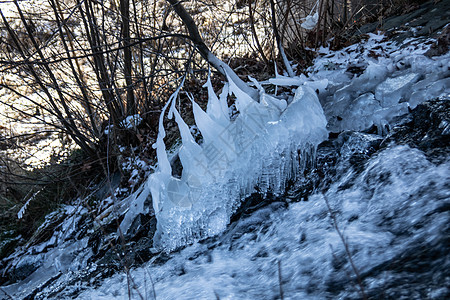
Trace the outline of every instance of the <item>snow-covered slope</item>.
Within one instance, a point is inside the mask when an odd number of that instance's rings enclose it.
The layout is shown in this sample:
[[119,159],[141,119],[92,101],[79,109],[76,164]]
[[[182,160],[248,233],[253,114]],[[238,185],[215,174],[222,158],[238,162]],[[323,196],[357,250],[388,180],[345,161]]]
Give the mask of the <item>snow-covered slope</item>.
[[[287,210],[278,201],[233,224],[226,234],[213,241],[195,244],[169,256],[168,261],[161,265],[151,263],[130,272],[137,289],[130,288],[133,299],[138,298],[137,291],[153,300],[153,288],[157,299],[258,299],[277,299],[280,294],[280,281],[285,299],[361,299],[354,273],[348,260],[343,243],[333,226],[324,197],[326,197],[348,244],[354,262],[371,297],[379,298],[382,291],[387,299],[403,294],[414,295],[407,299],[443,299],[450,292],[441,284],[446,263],[445,256],[438,256],[430,262],[434,249],[438,253],[445,250],[445,235],[450,220],[444,204],[449,202],[450,167],[448,163],[438,166],[431,164],[419,150],[404,146],[397,146],[383,151],[368,161],[366,169],[360,175],[351,169],[324,194],[320,193],[312,195],[307,202],[292,203]],[[123,273],[106,280],[100,288],[84,292],[79,299],[128,299],[127,277]],[[409,262],[411,275],[401,271],[404,263]],[[414,268],[419,275],[414,279]],[[429,267],[420,266],[420,260]],[[428,294],[421,293],[428,288]],[[396,288],[388,288],[392,283]]]
[[[281,288],[286,299],[360,298],[361,294],[344,245],[333,225],[325,199],[329,202],[338,224],[349,246],[350,253],[370,296],[382,291],[389,297],[398,297],[404,288],[418,287],[421,292],[407,294],[418,299],[424,296],[421,282],[410,278],[410,284],[398,283],[399,289],[385,290],[394,281],[403,282],[405,274],[401,272],[402,259],[409,256],[417,264],[414,253],[423,249],[442,249],[449,219],[443,208],[450,201],[448,184],[450,175],[448,162],[437,166],[430,163],[421,151],[405,146],[394,146],[386,148],[361,166],[350,168],[354,152],[369,157],[369,145],[381,136],[363,135],[351,139],[342,145],[340,162],[336,167],[338,181],[334,182],[325,193],[318,192],[310,196],[307,202],[292,203],[286,210],[276,203],[254,213],[251,217],[241,219],[216,239],[194,244],[169,256],[168,261],[162,265],[149,264],[130,273],[137,287],[127,289],[125,274],[108,279],[99,289],[82,294],[81,299],[97,298],[143,293],[150,297],[155,293],[157,299],[273,299],[279,297]],[[278,149],[293,149],[290,144],[295,136],[294,147],[302,147],[306,136],[312,138],[315,143],[321,140],[324,121],[320,118],[312,118],[321,122],[303,123],[305,109],[310,109],[308,114],[321,112],[312,90],[317,90],[325,109],[329,131],[363,130],[375,125],[380,135],[387,132],[393,120],[428,99],[440,96],[449,96],[449,54],[432,58],[423,55],[431,43],[419,39],[406,41],[402,46],[383,40],[383,35],[370,35],[368,40],[336,52],[320,49],[324,55],[316,60],[308,75],[292,78],[279,76],[269,81],[273,84],[295,86],[296,94],[292,103],[281,114],[267,115],[267,135],[262,139],[253,139],[250,153],[229,171],[240,179],[233,182],[241,191],[252,187],[245,182],[258,183],[271,182],[271,176],[276,179],[279,163],[268,169],[269,177],[261,181],[260,165],[269,166],[266,161],[281,153]],[[226,227],[231,209],[214,215],[214,209],[233,205],[241,192],[229,193],[226,182],[216,189],[214,185],[208,185],[208,195],[235,195],[235,200],[194,197],[189,205],[181,208],[169,203],[165,184],[161,180],[157,190],[164,193],[155,206],[159,211],[158,216],[160,245],[171,247],[176,246],[183,228],[200,228],[192,225],[201,217],[208,217],[202,230],[212,230],[204,235],[217,234]],[[427,283],[429,287],[427,297],[438,300],[448,294],[449,290],[433,282]],[[306,126],[318,129],[321,135],[310,136],[304,132]],[[436,282],[442,282],[442,268],[434,268]],[[420,269],[424,278],[431,278],[433,272]],[[189,188],[185,187],[182,196],[191,195]],[[211,118],[207,120],[196,119],[198,124],[211,122]],[[217,138],[216,133],[210,131],[211,141]],[[443,264],[442,257],[436,257],[436,264]],[[231,86],[238,99],[243,96]],[[203,235],[202,231],[191,234],[199,237]],[[263,156],[270,146],[270,156]],[[396,265],[391,269],[383,267],[390,264]],[[193,139],[183,140],[183,146]],[[278,140],[287,144],[277,146]],[[286,133],[286,129],[299,134]],[[193,199],[207,199],[199,202]],[[180,127],[185,126],[178,120]]]

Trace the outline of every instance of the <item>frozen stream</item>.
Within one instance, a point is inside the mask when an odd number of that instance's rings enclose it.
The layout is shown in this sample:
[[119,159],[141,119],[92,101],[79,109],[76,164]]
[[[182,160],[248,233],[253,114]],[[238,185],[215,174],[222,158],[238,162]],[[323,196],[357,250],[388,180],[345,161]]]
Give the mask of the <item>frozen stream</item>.
[[[101,264],[93,259],[96,249],[89,243],[90,239],[76,229],[88,213],[84,208],[66,207],[71,218],[66,219],[48,242],[32,246],[25,255],[15,257],[11,271],[29,261],[37,267],[29,276],[0,290],[18,300],[32,294],[34,298],[121,299],[301,299],[360,299],[364,296],[375,299],[444,299],[450,296],[449,226],[450,184],[450,162],[447,154],[450,131],[449,100],[450,94],[450,53],[431,58],[424,55],[433,41],[419,38],[407,40],[399,46],[380,35],[370,34],[366,40],[336,52],[320,48],[321,55],[305,75],[292,78],[279,75],[265,83],[292,88],[292,92],[273,97],[260,88],[260,102],[255,102],[230,82],[229,91],[235,95],[239,116],[230,119],[226,103],[227,86],[219,97],[211,94],[207,113],[197,109],[196,122],[204,138],[203,145],[197,144],[172,101],[164,108],[176,119],[183,141],[179,154],[184,173],[175,178],[164,143],[164,128],[160,124],[160,136],[157,143],[159,166],[139,192],[123,200],[117,209],[125,214],[120,228],[127,234],[137,216],[150,210],[147,199],[151,193],[157,221],[154,256],[126,274],[123,268],[110,277],[97,279],[88,275]],[[209,165],[211,176],[191,164],[193,157],[205,162],[204,145],[232,148],[234,154],[248,136],[241,130],[234,136],[226,135],[226,145],[217,139],[216,128],[225,128],[235,121],[255,129],[252,143],[243,154],[232,159],[228,169],[216,164]],[[416,108],[428,111],[419,104],[438,97],[441,101],[431,106],[437,113],[398,118]],[[254,192],[253,186],[259,184],[261,202],[254,201],[239,215],[235,214],[241,202]],[[318,169],[305,171],[305,155],[317,154]],[[247,116],[255,111],[261,116],[262,128]],[[423,126],[419,124],[422,117],[430,122]],[[243,107],[251,107],[249,114],[244,113]],[[327,140],[327,130],[333,137]]]
[[[235,223],[222,235],[212,240],[192,245],[178,252],[170,254],[168,261],[163,264],[150,263],[130,272],[137,289],[131,292],[137,298],[138,290],[147,300],[153,297],[152,280],[157,299],[254,299],[280,299],[279,275],[285,299],[359,298],[354,274],[351,268],[342,242],[332,224],[324,197],[328,199],[339,226],[346,238],[353,260],[370,292],[376,298],[383,298],[380,293],[386,292],[386,299],[401,294],[403,289],[428,289],[426,296],[432,299],[442,299],[448,292],[449,261],[443,254],[448,248],[449,219],[448,208],[450,193],[450,165],[446,163],[439,166],[432,165],[420,151],[404,146],[394,146],[383,151],[368,161],[366,169],[358,175],[352,169],[341,175],[325,194],[314,194],[305,202],[291,203],[286,210],[281,202],[276,202]],[[117,275],[104,282],[100,288],[82,293],[79,299],[93,299],[128,298],[126,275]],[[443,255],[434,261],[426,261],[428,253]],[[386,288],[393,282],[399,286],[393,290]],[[400,271],[403,267],[412,274],[406,276]],[[446,286],[441,286],[442,276],[446,276]],[[414,298],[419,299],[425,296],[418,291]],[[402,266],[402,258],[410,265]],[[280,262],[281,276],[277,269]],[[413,278],[416,271],[420,278]]]

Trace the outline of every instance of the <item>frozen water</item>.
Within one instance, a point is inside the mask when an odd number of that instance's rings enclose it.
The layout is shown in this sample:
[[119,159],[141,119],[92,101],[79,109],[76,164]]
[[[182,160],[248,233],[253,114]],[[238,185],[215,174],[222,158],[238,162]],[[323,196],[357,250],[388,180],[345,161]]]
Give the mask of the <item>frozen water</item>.
[[[319,49],[323,56],[316,59],[314,66],[309,69],[308,78],[302,80],[302,84],[326,79],[328,84],[318,95],[323,106],[328,122],[328,129],[333,132],[338,132],[344,130],[361,130],[366,129],[375,124],[382,133],[396,115],[408,112],[408,108],[414,108],[419,104],[429,99],[450,94],[450,52],[437,58],[429,58],[424,55],[428,48],[427,44],[419,40],[406,40],[403,45],[396,45],[392,42],[384,40],[383,35],[375,35],[371,34],[368,40],[356,45],[350,46],[339,51],[333,52],[325,48]],[[351,66],[358,66],[362,71],[361,75],[351,73]],[[282,79],[276,83],[283,84]],[[292,78],[292,82],[297,78]]]
[[301,25],[301,27],[306,28],[304,29],[310,30],[314,28],[317,24],[318,20],[318,14],[317,12],[313,14],[315,15],[308,15],[308,16],[304,18],[304,22]]
[[269,82],[275,85],[286,86],[292,85],[297,86],[299,86],[305,82],[306,77],[302,74],[301,76],[297,77],[289,77],[281,75],[278,75],[274,78],[269,79]]
[[[231,123],[225,96],[221,95],[220,100],[215,94],[208,79],[207,83],[209,99],[205,113],[191,96],[195,122],[203,137],[203,144],[197,144],[188,127],[176,109],[175,102],[178,91],[173,95],[161,114],[159,135],[156,144],[159,167],[157,172],[151,175],[144,190],[150,191],[157,220],[157,230],[154,240],[156,246],[165,250],[171,250],[196,240],[217,234],[225,230],[231,215],[238,206],[241,199],[256,191],[253,189],[258,184],[260,192],[278,194],[283,193],[286,180],[298,174],[298,150],[301,154],[300,159],[306,161],[312,157],[315,147],[327,137],[326,122],[322,108],[314,91],[309,86],[302,86],[298,88],[293,99],[288,106],[285,100],[268,95],[260,86],[258,103],[246,93],[229,76],[227,89],[236,97],[235,105],[240,114]],[[183,169],[181,178],[173,178],[163,140],[164,136],[163,119],[166,109],[170,106],[169,117],[174,115],[183,141],[178,153]],[[142,210],[147,193],[141,193],[140,200],[134,201],[121,225],[122,231],[126,232],[137,213]],[[318,82],[316,86],[321,89],[323,82]]]
[[363,94],[358,97],[352,102],[350,104],[348,108],[348,118],[343,119],[340,125],[341,131],[352,127],[357,130],[363,130],[372,126],[374,122],[372,118],[373,114],[381,109],[379,102],[375,98],[374,94],[370,93]]
[[[295,162],[299,152],[301,160],[300,167],[305,166],[316,145],[327,138],[326,123],[316,92],[323,104],[329,130],[337,132],[348,130],[364,130],[376,125],[379,134],[386,134],[389,130],[389,123],[397,116],[407,113],[408,109],[428,99],[449,93],[449,53],[435,60],[425,57],[426,48],[413,40],[407,47],[398,47],[391,42],[384,41],[383,35],[370,34],[367,41],[336,52],[321,48],[322,57],[317,59],[307,76],[289,77],[278,75],[268,82],[277,85],[297,86],[295,96],[288,102],[267,94],[261,84],[252,79],[257,89],[250,92],[248,87],[230,77],[220,96],[216,97],[209,78],[205,85],[208,89],[209,100],[205,113],[190,95],[196,124],[203,138],[203,144],[198,144],[193,137],[188,126],[180,116],[175,105],[179,89],[172,96],[161,114],[158,139],[155,145],[158,158],[158,171],[151,175],[139,196],[133,196],[121,229],[125,233],[139,212],[148,211],[144,204],[150,193],[158,222],[155,243],[161,249],[171,250],[196,240],[222,232],[240,200],[253,192],[256,184],[262,193],[270,192],[277,194],[283,192],[286,179],[298,175],[299,168]],[[167,110],[169,119],[174,115],[183,142],[178,152],[183,169],[181,178],[172,178],[170,165],[164,141],[165,133],[162,123]],[[238,116],[231,122],[226,96],[233,93]],[[360,75],[350,73],[349,66],[357,66],[363,70]]]
[[[83,216],[87,214],[87,210],[81,207],[66,206],[63,215],[66,214],[67,218],[56,229],[49,240],[40,244],[27,247],[25,254],[13,258],[9,268],[14,268],[17,270],[23,270],[23,275],[25,279],[1,288],[9,295],[14,295],[14,299],[23,299],[37,289],[45,287],[46,283],[57,277],[64,276],[69,273],[83,270],[87,265],[87,261],[92,255],[92,251],[88,244],[89,237],[77,238],[78,233],[74,231],[77,225],[81,220]],[[47,217],[45,222],[40,228],[46,228],[48,222],[52,222],[52,218],[58,214],[54,213]],[[0,293],[0,298],[4,295]]]
[[[368,161],[367,168],[359,174],[353,171],[341,174],[340,180],[334,183],[325,194],[315,194],[306,202],[291,203],[287,209],[280,209],[280,205],[275,203],[238,221],[217,240],[194,244],[170,256],[168,261],[162,265],[150,263],[143,267],[132,270],[131,274],[138,290],[152,299],[151,276],[157,299],[274,299],[279,297],[279,275],[285,299],[361,299],[352,282],[354,274],[346,256],[344,247],[332,224],[324,197],[328,200],[351,251],[353,260],[360,274],[372,274],[363,277],[364,283],[372,289],[382,291],[389,297],[391,291],[384,289],[386,285],[401,279],[403,275],[390,268],[378,270],[383,266],[405,255],[405,248],[418,253],[429,247],[445,247],[441,239],[449,223],[449,215],[444,208],[449,199],[450,167],[448,163],[437,166],[430,163],[420,151],[406,146],[396,146],[383,151]],[[127,299],[128,293],[126,275],[115,275],[96,290],[89,290],[80,295],[78,299]],[[437,300],[448,291],[429,282],[423,282]],[[131,296],[136,295],[136,290],[131,289]],[[277,270],[280,261],[280,276]]]
[[229,111],[227,101],[228,88],[228,84],[223,88],[223,92],[220,96],[220,100],[216,95],[211,84],[210,76],[208,76],[207,83],[203,86],[208,88],[208,95],[209,99],[208,100],[207,113],[211,119],[223,127],[228,126],[230,121],[229,115]]
[[[353,46],[336,53],[322,49],[327,58],[319,58],[308,75],[291,78],[279,76],[268,81],[276,85],[298,86],[294,97],[288,105],[266,94],[258,82],[259,102],[244,92],[229,78],[229,86],[223,89],[235,95],[239,115],[233,122],[229,121],[224,93],[220,96],[221,106],[214,95],[210,94],[207,112],[203,112],[193,101],[195,120],[206,141],[201,145],[196,143],[173,103],[171,110],[178,124],[183,141],[179,153],[183,166],[182,179],[176,179],[161,171],[154,174],[150,183],[158,222],[157,242],[160,248],[169,249],[224,231],[231,215],[240,199],[250,193],[256,183],[262,191],[283,192],[285,179],[299,172],[293,164],[298,150],[316,145],[326,137],[326,124],[315,91],[319,92],[332,131],[363,130],[375,124],[383,134],[392,119],[425,100],[448,93],[448,54],[436,60],[422,56],[426,49],[409,47],[401,48],[383,40],[383,35],[372,35],[363,47]],[[404,249],[433,231],[442,231],[449,217],[438,211],[439,199],[448,198],[448,189],[445,185],[449,178],[448,165],[435,166],[428,162],[421,152],[401,145],[384,151],[370,161],[365,171],[358,175],[350,169],[325,195],[315,194],[306,202],[291,204],[286,212],[272,207],[261,210],[249,219],[243,219],[221,238],[221,242],[212,247],[206,243],[188,246],[162,266],[148,265],[146,269],[136,269],[135,276],[140,283],[152,273],[158,298],[166,299],[187,298],[221,298],[274,299],[278,294],[277,260],[281,262],[282,282],[286,299],[359,296],[343,286],[351,272],[342,243],[330,224],[324,198],[328,199],[354,254],[354,261],[362,273],[367,273],[402,253]],[[87,297],[104,297],[128,294],[122,278],[115,275],[99,290],[86,293]],[[220,150],[220,157],[231,157],[225,163],[208,161],[207,150],[209,146]],[[370,285],[381,288],[388,280],[395,280],[396,274],[379,275]],[[358,66],[365,68],[360,76],[347,73],[346,67],[356,59]],[[359,140],[350,140],[347,145],[365,148]],[[431,198],[424,196],[423,190],[437,194]],[[259,228],[254,232],[246,231],[246,227]],[[227,133],[223,139],[218,139],[223,131]],[[202,169],[194,160],[208,167]],[[400,232],[410,232],[403,237]],[[341,290],[332,287],[341,286]]]
[[397,104],[403,98],[408,98],[407,95],[410,91],[410,87],[419,79],[419,75],[414,73],[407,74],[391,78],[387,78],[384,82],[378,85],[375,91],[375,96],[380,102],[383,107],[389,107]]
[[[319,9],[318,4],[319,6],[319,1],[317,1],[314,5],[309,14],[309,15],[304,18],[302,18],[303,21],[301,25],[304,29],[310,30],[314,28],[317,24],[318,20],[318,13]],[[313,14],[314,9],[316,12]]]
[[[232,79],[228,78],[230,93],[234,94],[239,115],[231,122],[224,104],[225,96],[221,97],[222,105],[213,91],[209,79],[206,84],[209,94],[208,109],[205,113],[191,97],[195,121],[203,137],[203,143],[199,145],[192,136],[187,125],[177,111],[173,96],[169,114],[174,114],[182,140],[179,156],[183,167],[181,179],[171,177],[170,170],[162,168],[150,176],[148,185],[152,195],[154,208],[157,219],[157,232],[154,240],[156,246],[166,250],[172,250],[195,240],[220,233],[225,229],[232,214],[239,204],[240,199],[254,192],[254,187],[259,184],[259,190],[264,193],[270,191],[275,194],[283,193],[285,181],[297,173],[296,164],[298,150],[303,150],[302,159],[307,160],[308,152],[327,137],[325,117],[315,92],[306,86],[298,89],[292,102],[288,107],[285,100],[275,98],[260,90],[260,101],[256,102],[236,85]],[[157,144],[162,149],[157,153],[167,160],[163,144]]]

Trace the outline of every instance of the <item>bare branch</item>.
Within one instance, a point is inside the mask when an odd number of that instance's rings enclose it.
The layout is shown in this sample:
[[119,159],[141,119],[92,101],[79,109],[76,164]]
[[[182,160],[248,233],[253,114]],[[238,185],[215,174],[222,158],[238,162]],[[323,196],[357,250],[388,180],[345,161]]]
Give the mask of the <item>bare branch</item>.
[[206,60],[219,72],[226,77],[229,76],[236,84],[239,88],[248,94],[254,99],[257,100],[258,98],[258,92],[254,89],[248,86],[245,82],[241,80],[238,76],[229,66],[214,55],[209,49],[204,42],[199,32],[194,20],[181,3],[181,1],[175,0],[167,0],[172,6],[172,7],[179,17],[181,18],[187,29],[191,38],[202,57]]

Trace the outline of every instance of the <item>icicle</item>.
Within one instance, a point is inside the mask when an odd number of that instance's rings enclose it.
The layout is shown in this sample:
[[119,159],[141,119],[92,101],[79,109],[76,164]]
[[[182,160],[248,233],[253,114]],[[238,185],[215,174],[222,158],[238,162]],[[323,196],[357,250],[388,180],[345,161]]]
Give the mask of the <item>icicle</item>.
[[180,133],[182,140],[182,145],[178,153],[183,167],[183,171],[182,176],[183,180],[189,185],[197,185],[200,180],[204,182],[208,181],[208,177],[205,173],[205,169],[199,168],[195,166],[200,165],[206,165],[206,159],[204,156],[202,147],[196,143],[187,125],[182,118],[176,108],[174,111],[175,117]]
[[258,90],[260,94],[265,92],[264,88],[262,86],[256,79],[251,76],[248,76],[249,80],[252,81]]
[[188,149],[194,155],[198,155],[201,151],[202,150],[200,146],[196,143],[190,131],[188,126],[184,121],[177,110],[175,109],[174,108],[173,112],[175,116],[175,120],[178,126],[182,140],[182,146]]
[[236,84],[232,79],[227,72],[227,79],[229,84],[229,88],[232,93],[236,96],[236,108],[241,112],[242,112],[248,107],[254,103],[258,103],[256,101],[241,89]]
[[160,172],[167,174],[171,174],[172,169],[171,168],[170,163],[167,156],[165,142],[164,144],[164,139],[166,135],[163,123],[165,112],[170,104],[175,101],[178,95],[181,88],[184,84],[184,77],[182,82],[171,96],[168,101],[163,108],[160,115],[159,121],[157,141],[153,146],[154,150],[156,148],[158,164],[158,168]]
[[269,79],[269,82],[277,86],[291,86],[289,85],[297,86],[301,85],[305,81],[302,77],[302,76],[305,77],[303,74],[299,77],[288,77],[280,75],[278,75],[274,78]]
[[287,102],[283,99],[279,99],[265,93],[265,91],[261,84],[254,78],[250,76],[249,75],[249,79],[255,84],[260,93],[260,103],[265,106],[266,106],[270,111],[271,109],[274,113],[276,110],[277,118],[281,112],[287,107]]
[[210,118],[208,114],[204,112],[201,108],[195,101],[189,93],[188,96],[192,103],[195,122],[199,129],[203,137],[203,148],[209,147],[216,150],[216,151],[220,151],[227,155],[230,159],[235,157],[235,151],[234,142],[227,128]]
[[142,213],[147,213],[147,209],[144,208],[144,204],[148,197],[151,192],[145,184],[144,186],[140,187],[136,193],[132,195],[132,200],[129,206],[126,214],[119,227],[122,234],[127,234],[129,229],[130,229],[131,225],[136,217],[137,216]]
[[[275,78],[277,78],[281,75],[278,73],[277,64],[275,60],[274,63],[274,68],[275,74]],[[275,90],[274,95],[276,96],[278,93],[278,85],[275,84]],[[269,80],[270,82],[270,79]]]
[[[171,97],[168,117],[174,116],[180,132],[182,143],[178,153],[183,167],[181,178],[171,177],[170,165],[161,164],[157,171],[148,179],[148,187],[151,192],[155,212],[157,219],[157,229],[154,240],[155,246],[169,251],[187,243],[222,232],[232,214],[238,207],[241,199],[254,192],[254,187],[258,184],[262,193],[270,191],[275,194],[282,193],[289,178],[296,175],[300,167],[297,162],[299,149],[303,157],[310,157],[306,154],[326,137],[326,123],[321,106],[314,91],[304,86],[299,88],[291,104],[287,106],[286,101],[266,94],[259,82],[260,102],[255,101],[234,82],[232,78],[228,77],[228,84],[224,88],[219,99],[210,94],[208,112],[203,111],[190,94],[187,95],[192,102],[195,122],[204,138],[201,145],[196,143],[183,119],[176,108],[174,100],[179,90]],[[223,111],[228,110],[226,98],[229,91],[234,94],[239,113],[232,123]],[[160,142],[156,147],[165,152],[165,146],[162,141],[164,134],[163,128],[158,137]],[[213,93],[209,79],[206,84],[210,93]],[[167,160],[167,155],[158,155],[158,159]],[[220,121],[227,121],[229,125],[223,126]],[[162,122],[162,116],[159,125],[163,127]],[[168,102],[163,111],[168,107]]]
[[224,86],[220,95],[219,94],[219,99],[222,111],[224,116],[227,121],[227,125],[230,123],[229,110],[227,99],[229,91],[229,85],[227,81]]
[[228,125],[229,123],[228,107],[227,106],[225,111],[224,108],[221,102],[218,98],[213,89],[212,84],[210,78],[210,70],[209,72],[207,81],[203,87],[207,87],[208,91],[208,96],[207,113],[210,117],[212,119],[224,127]]
[[292,77],[291,78],[295,76],[294,72],[290,63],[285,53],[284,48],[280,42],[279,49],[279,50],[286,68],[288,73],[289,77]]
[[[130,196],[127,200],[130,203],[124,218],[120,225],[120,229],[122,233],[127,233],[132,223],[138,214],[147,212],[143,205],[151,192],[153,197],[152,196],[153,207],[155,211],[159,211],[160,207],[160,195],[159,191],[166,188],[167,179],[171,177],[172,169],[168,157],[164,140],[166,134],[163,123],[166,110],[171,104],[173,106],[180,90],[184,83],[184,77],[182,82],[171,96],[163,108],[159,117],[158,134],[156,142],[153,146],[157,153],[158,166],[157,171],[150,176],[146,184],[138,190],[138,192]],[[173,115],[170,109],[169,111],[169,115]]]
[[258,94],[256,90],[255,90],[249,86],[239,78],[235,72],[226,64],[220,60],[215,56],[211,53],[208,56],[208,61],[217,68],[218,67],[222,68],[226,73],[228,78],[231,78],[236,85],[247,94],[251,98],[255,99],[255,101],[258,97]]
[[26,202],[19,211],[17,215],[18,219],[22,219],[24,214],[25,214],[27,207],[31,201],[35,199],[35,197],[43,190],[41,189],[33,194]]
[[204,139],[204,143],[210,143],[214,141],[219,133],[223,131],[224,127],[210,117],[210,115],[203,111],[199,105],[195,102],[192,96],[188,93],[188,97],[191,101],[193,106],[193,110],[195,122],[201,133]]

